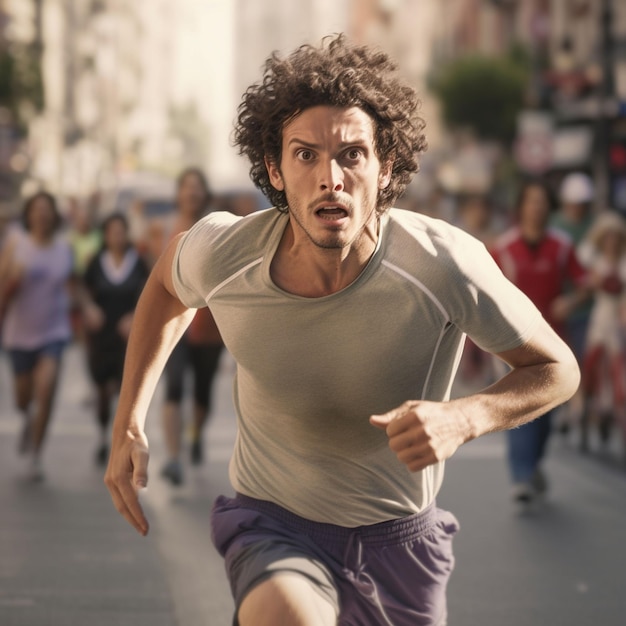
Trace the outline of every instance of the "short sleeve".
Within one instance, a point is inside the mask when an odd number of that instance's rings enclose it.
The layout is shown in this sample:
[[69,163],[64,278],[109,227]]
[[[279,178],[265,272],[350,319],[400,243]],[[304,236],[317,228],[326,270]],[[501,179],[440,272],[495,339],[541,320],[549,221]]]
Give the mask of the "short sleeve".
[[240,218],[229,213],[219,212],[208,215],[193,226],[178,242],[172,266],[172,279],[177,296],[184,305],[190,308],[201,308],[207,306],[206,298],[210,291],[210,274],[212,253],[220,234],[229,226]]
[[497,353],[515,348],[527,341],[543,318],[537,308],[524,293],[505,277],[493,258],[482,243],[464,233],[453,249],[457,268],[456,288],[452,290],[450,310],[453,323],[469,336],[479,347],[492,353]]

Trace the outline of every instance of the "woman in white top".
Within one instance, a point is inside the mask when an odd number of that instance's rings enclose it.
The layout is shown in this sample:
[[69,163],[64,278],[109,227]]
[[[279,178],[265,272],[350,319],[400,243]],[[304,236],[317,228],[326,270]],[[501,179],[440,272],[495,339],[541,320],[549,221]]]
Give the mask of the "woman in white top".
[[594,295],[594,302],[588,327],[583,364],[583,388],[585,396],[585,404],[582,425],[582,446],[585,451],[589,447],[588,436],[589,421],[592,414],[597,417],[601,443],[608,444],[612,423],[617,422],[622,428],[626,442],[626,220],[616,212],[607,210],[597,217],[586,239],[581,246],[581,258],[586,262]]

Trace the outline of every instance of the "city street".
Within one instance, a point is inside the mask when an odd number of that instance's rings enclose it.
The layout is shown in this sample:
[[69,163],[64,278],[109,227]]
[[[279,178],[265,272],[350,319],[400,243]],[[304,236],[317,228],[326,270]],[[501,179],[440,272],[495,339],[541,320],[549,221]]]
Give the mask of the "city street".
[[[217,494],[229,492],[227,464],[235,433],[235,419],[231,401],[232,359],[222,358],[214,416],[206,435],[208,462],[200,468],[187,467],[185,485],[173,489],[158,476],[164,457],[159,418],[160,393],[153,402],[148,428],[151,450],[150,482],[144,501],[152,527],[147,539],[137,535],[117,513],[102,482],[102,471],[93,464],[97,435],[85,366],[80,351],[74,346],[67,352],[57,405],[44,460],[46,480],[39,484],[29,483],[15,445],[21,421],[12,407],[9,371],[5,355],[0,355],[0,626],[228,626],[232,619],[232,603],[221,560],[211,545],[209,529],[210,505]],[[447,477],[437,504],[454,512],[462,524],[456,540],[457,566],[449,588],[450,626],[622,626],[626,610],[626,472],[614,463],[579,456],[572,443],[553,438],[547,470],[552,488],[545,506],[521,516],[510,503],[502,435],[493,435],[465,446],[448,465]]]

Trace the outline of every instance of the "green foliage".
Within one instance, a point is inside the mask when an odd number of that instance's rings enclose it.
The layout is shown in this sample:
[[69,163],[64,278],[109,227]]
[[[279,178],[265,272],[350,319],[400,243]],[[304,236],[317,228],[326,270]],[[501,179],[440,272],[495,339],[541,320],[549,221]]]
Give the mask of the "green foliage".
[[13,87],[14,65],[13,57],[5,50],[0,50],[0,105],[9,108],[13,100]]
[[433,90],[442,103],[444,121],[452,128],[470,127],[482,139],[497,140],[507,143],[514,138],[517,116],[524,104],[525,93],[529,78],[527,57],[521,49],[517,48],[505,57],[490,57],[479,55],[467,56],[453,61],[442,67],[432,81]]
[[19,120],[24,110],[29,110],[41,111],[44,103],[43,96],[43,85],[39,57],[34,46],[30,45],[14,45],[9,48],[0,50],[0,106],[5,107],[14,113],[15,118]]

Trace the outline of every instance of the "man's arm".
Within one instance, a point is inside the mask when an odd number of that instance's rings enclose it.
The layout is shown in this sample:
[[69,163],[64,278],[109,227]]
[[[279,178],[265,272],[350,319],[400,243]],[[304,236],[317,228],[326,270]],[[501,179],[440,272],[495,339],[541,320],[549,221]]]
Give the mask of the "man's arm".
[[463,444],[487,433],[509,429],[529,422],[569,399],[579,386],[580,374],[576,359],[570,350],[546,322],[542,321],[531,338],[519,347],[496,355],[513,367],[510,372],[491,386],[473,395],[447,402],[409,401],[383,415],[372,416],[369,422],[387,432],[390,447],[410,471],[419,471],[430,465],[448,458]]
[[149,526],[138,500],[138,490],[147,486],[148,444],[144,431],[144,425],[148,408],[158,381],[169,355],[189,324],[195,311],[184,306],[176,296],[171,276],[173,260],[179,237],[173,240],[154,266],[137,305],[129,338],[120,395],[113,428],[111,453],[105,477],[105,481],[117,509],[135,529],[143,535],[147,534]]

